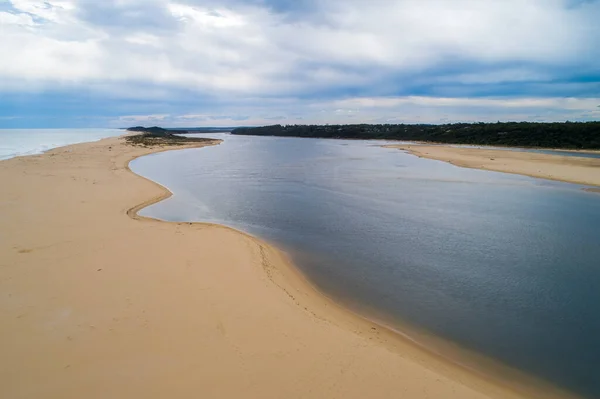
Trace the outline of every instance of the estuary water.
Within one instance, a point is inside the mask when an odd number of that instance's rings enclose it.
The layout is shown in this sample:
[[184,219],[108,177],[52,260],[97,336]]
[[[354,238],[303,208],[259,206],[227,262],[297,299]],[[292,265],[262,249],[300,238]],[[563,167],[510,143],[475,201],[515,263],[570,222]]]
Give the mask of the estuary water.
[[398,320],[588,397],[600,398],[600,195],[581,191],[581,186],[514,175],[460,168],[438,161],[418,158],[394,149],[381,148],[383,142],[214,135],[225,140],[220,146],[160,153],[140,158],[131,163],[132,170],[169,188],[175,196],[139,212],[144,215],[171,221],[203,221],[225,224],[272,241],[288,251],[305,274],[327,294],[357,309],[369,309],[388,321]]

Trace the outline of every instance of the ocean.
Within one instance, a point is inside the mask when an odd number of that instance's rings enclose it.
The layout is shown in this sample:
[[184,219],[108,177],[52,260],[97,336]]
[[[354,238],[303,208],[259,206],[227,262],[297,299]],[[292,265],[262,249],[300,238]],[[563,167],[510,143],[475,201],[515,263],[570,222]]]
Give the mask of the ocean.
[[114,129],[0,129],[0,160],[12,158],[18,156],[32,155],[42,153],[53,148],[85,142],[96,141],[108,137],[118,136],[124,133],[122,130]]

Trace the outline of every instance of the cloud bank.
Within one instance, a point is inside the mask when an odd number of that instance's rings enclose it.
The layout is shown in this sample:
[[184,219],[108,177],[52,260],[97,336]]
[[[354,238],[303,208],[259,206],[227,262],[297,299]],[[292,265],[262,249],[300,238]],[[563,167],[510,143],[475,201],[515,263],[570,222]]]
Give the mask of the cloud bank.
[[372,123],[522,120],[600,120],[600,1],[550,0],[279,0],[103,0],[0,0],[0,126],[117,126],[147,122],[173,126],[242,125],[281,123]]

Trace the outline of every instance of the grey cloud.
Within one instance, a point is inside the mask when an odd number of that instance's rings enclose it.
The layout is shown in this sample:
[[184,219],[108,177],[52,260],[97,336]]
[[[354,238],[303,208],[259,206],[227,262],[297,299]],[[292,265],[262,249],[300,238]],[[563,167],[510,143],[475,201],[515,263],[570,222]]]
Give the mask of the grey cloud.
[[[598,81],[569,82],[571,70],[597,72],[600,53],[600,32],[596,21],[600,16],[600,3],[536,0],[475,1],[465,0],[321,0],[290,1],[282,0],[132,0],[79,1],[31,0],[38,4],[68,4],[52,22],[33,27],[7,23],[0,38],[0,53],[12,55],[0,58],[0,90],[51,90],[57,87],[70,87],[139,101],[154,93],[177,102],[183,89],[209,99],[220,98],[232,104],[236,98],[254,97],[257,108],[239,115],[276,115],[289,117],[297,103],[308,104],[309,98],[324,101],[337,98],[374,96],[421,95],[460,97],[501,95],[508,96],[592,96]],[[308,119],[309,105],[298,116]],[[4,12],[13,15],[22,11],[11,8]],[[238,115],[233,109],[222,115]]]

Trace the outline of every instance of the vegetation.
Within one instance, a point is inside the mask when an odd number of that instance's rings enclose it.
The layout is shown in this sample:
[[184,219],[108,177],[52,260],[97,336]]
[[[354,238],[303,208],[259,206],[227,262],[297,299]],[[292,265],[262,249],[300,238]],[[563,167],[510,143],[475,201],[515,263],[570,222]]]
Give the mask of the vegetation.
[[137,127],[132,127],[125,129],[128,131],[140,132],[150,134],[156,137],[162,137],[171,136],[175,134],[185,134],[189,132],[186,130],[169,130],[156,126],[147,128],[142,126],[135,126]]
[[152,133],[158,136],[166,134],[185,134],[208,133],[214,133],[229,132],[235,128],[229,127],[201,127],[189,128],[167,129],[155,126],[146,128],[142,126],[137,126],[135,127],[131,127],[126,129],[127,131],[131,131],[147,133]]
[[187,131],[168,130],[160,127],[153,127],[147,128],[139,126],[138,127],[128,128],[127,131],[142,132],[141,134],[129,136],[125,138],[128,143],[133,145],[150,146],[164,146],[183,145],[191,143],[204,143],[208,144],[217,141],[217,140],[209,138],[189,137],[179,136],[177,134],[187,133]]
[[453,144],[465,144],[499,146],[556,148],[571,149],[600,149],[600,122],[533,123],[529,122],[511,122],[499,123],[479,123],[471,124],[463,123],[439,125],[411,124],[389,124],[371,125],[367,124],[353,125],[276,125],[260,127],[243,127],[234,129],[231,134],[246,135],[297,137],[360,139],[381,139],[411,141],[420,141]]

